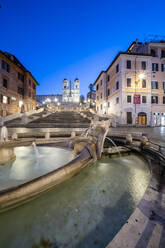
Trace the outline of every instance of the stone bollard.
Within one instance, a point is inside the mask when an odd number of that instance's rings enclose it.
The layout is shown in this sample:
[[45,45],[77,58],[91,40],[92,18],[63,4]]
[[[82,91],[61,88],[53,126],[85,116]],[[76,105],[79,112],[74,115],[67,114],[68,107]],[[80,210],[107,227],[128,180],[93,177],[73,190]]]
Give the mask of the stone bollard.
[[51,133],[47,132],[45,134],[45,139],[50,139],[50,134]]
[[126,142],[127,144],[131,144],[132,142],[132,135],[131,134],[127,134],[126,137]]
[[26,125],[28,122],[28,116],[25,114],[27,113],[23,113],[22,117],[21,118],[23,124]]
[[13,133],[12,136],[12,140],[16,140],[18,137],[17,133]]
[[71,138],[74,138],[76,136],[76,132],[72,131],[71,134]]
[[142,146],[150,144],[149,143],[149,141],[147,137],[146,136],[142,136],[141,140],[141,144]]

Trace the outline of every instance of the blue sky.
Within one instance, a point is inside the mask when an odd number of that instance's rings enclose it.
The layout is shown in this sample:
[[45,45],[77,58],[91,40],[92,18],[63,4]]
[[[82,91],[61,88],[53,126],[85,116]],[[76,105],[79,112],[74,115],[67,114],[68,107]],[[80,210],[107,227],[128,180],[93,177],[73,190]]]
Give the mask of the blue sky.
[[62,92],[62,83],[63,77],[73,81],[78,76],[81,86],[81,93],[86,95],[89,84],[94,82],[101,70],[106,69],[118,51],[124,51],[137,37],[140,41],[144,41],[145,36],[150,34],[165,35],[165,21],[164,17],[165,1],[161,0],[154,1],[150,0],[137,1],[123,0],[114,1],[108,0],[25,0],[0,0],[1,7],[0,10],[0,27],[1,31],[0,50],[9,52],[15,55],[34,76],[40,84],[37,90],[37,94],[56,94]]

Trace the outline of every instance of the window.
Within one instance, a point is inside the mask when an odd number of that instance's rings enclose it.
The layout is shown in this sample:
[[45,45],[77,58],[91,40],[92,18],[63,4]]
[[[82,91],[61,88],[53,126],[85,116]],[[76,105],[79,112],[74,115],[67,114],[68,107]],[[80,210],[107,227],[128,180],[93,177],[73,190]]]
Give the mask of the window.
[[156,71],[160,70],[158,68],[158,63],[152,63],[152,71],[156,72]]
[[131,87],[131,78],[127,78],[127,87]]
[[101,86],[102,84],[102,79],[100,82]]
[[19,72],[18,73],[18,79],[22,81],[23,83],[24,81],[24,75]]
[[5,96],[3,96],[3,103],[7,104],[7,97]]
[[151,55],[154,57],[156,57],[156,51],[153,49],[151,49]]
[[109,97],[110,93],[110,89],[108,89],[107,94]]
[[119,97],[117,97],[116,100],[116,104],[120,103],[119,102]]
[[119,82],[117,80],[116,85],[116,90],[120,89],[119,88]]
[[0,101],[2,104],[3,100],[3,96],[4,95],[0,94]]
[[97,84],[96,88],[97,92],[99,88],[99,84]]
[[163,96],[163,104],[165,104],[165,96]]
[[142,96],[142,103],[146,103],[147,101],[146,96]]
[[108,102],[108,108],[110,108],[110,102]]
[[3,60],[2,61],[2,67],[5,71],[10,72],[10,65]]
[[158,104],[158,96],[151,96],[151,103],[154,104]]
[[162,50],[161,53],[161,58],[165,58],[165,50]]
[[163,82],[163,88],[165,91],[165,82]]
[[5,79],[3,79],[3,87],[6,88],[8,87],[8,81]]
[[102,109],[102,103],[101,105],[101,111]]
[[131,95],[127,95],[127,103],[131,103],[132,102],[132,98]]
[[146,88],[146,79],[142,79],[142,88]]
[[99,96],[97,96],[97,100],[99,100]]
[[142,61],[141,64],[141,66],[142,70],[146,70],[146,61]]
[[29,86],[31,86],[31,80],[29,78]]
[[131,69],[131,60],[127,60],[126,64],[127,62],[126,67],[127,69]]
[[162,72],[165,72],[165,64],[162,64],[161,66]]
[[11,98],[9,96],[7,99],[8,104],[10,104],[10,102]]
[[117,64],[116,67],[116,73],[120,72],[119,71],[119,64]]
[[24,95],[24,91],[23,88],[19,87],[18,88],[18,93],[23,96]]
[[36,87],[36,86],[33,82],[33,88],[35,91]]
[[102,100],[102,94],[101,92],[100,97]]
[[29,92],[29,97],[31,97],[31,92]]
[[110,75],[107,75],[107,80],[109,83],[110,79]]
[[152,81],[151,83],[152,89],[158,89],[158,82],[156,81]]

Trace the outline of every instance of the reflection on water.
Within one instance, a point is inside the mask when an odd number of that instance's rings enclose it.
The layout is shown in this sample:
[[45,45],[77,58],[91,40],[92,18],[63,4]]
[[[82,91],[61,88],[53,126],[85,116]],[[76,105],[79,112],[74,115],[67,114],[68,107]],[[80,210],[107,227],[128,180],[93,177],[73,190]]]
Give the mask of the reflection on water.
[[70,161],[74,158],[74,156],[70,150],[60,148],[52,147],[37,147],[38,152],[40,156],[36,156],[36,152],[32,145],[27,147],[21,146],[23,147],[18,147],[14,148],[14,152],[16,156],[16,160],[14,162],[1,166],[0,164],[0,190],[25,182],[39,176],[56,169],[62,166]]
[[83,170],[80,174],[62,184],[57,186],[51,191],[30,202],[10,211],[0,214],[0,247],[10,248],[25,247],[23,248],[36,247],[45,247],[38,244],[48,244],[47,247],[70,248],[92,248],[94,247],[101,248],[105,247],[114,236],[129,217],[135,208],[137,204],[143,195],[150,179],[150,173],[147,165],[142,159],[134,155],[124,157],[111,159],[107,158],[103,158],[92,166]]

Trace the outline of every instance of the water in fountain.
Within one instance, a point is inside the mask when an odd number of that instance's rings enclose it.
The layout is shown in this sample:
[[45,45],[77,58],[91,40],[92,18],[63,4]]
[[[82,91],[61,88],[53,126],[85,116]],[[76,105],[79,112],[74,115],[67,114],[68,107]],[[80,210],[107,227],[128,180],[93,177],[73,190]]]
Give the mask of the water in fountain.
[[7,126],[2,126],[1,131],[1,141],[7,141],[8,139],[8,131],[6,127]]
[[[0,247],[4,248],[16,248],[21,247],[25,248],[34,247],[42,247],[45,242],[45,247],[72,248],[79,248],[90,247],[102,248],[107,246],[107,245],[126,222],[143,196],[150,179],[150,172],[145,160],[133,154],[125,157],[130,163],[123,162],[123,158],[116,157],[112,158],[104,157],[95,163],[95,166],[91,166],[86,168],[78,175],[47,192],[29,203],[1,214],[0,217]],[[61,160],[61,166],[64,162],[63,159],[67,159],[72,157],[72,153],[58,148],[50,147],[38,147],[41,155],[43,151],[45,155],[41,162],[43,162],[43,172],[47,170],[48,162],[52,161],[52,169],[56,166],[54,161]],[[22,169],[23,161],[22,159],[17,167],[17,171],[13,171],[14,165],[8,171],[13,170],[10,173],[10,181],[13,176],[20,180],[25,174],[26,167],[26,178],[30,168],[32,171],[35,166],[31,161]],[[31,148],[25,147],[21,148],[17,147],[20,157],[26,149],[30,152]],[[41,167],[37,167],[36,170],[31,172],[31,177],[41,172]],[[0,184],[4,178],[4,171],[7,167],[0,167],[1,171],[3,170],[3,174],[0,178]],[[26,150],[27,160],[30,154]],[[6,178],[6,185],[9,181]],[[57,149],[55,153],[53,149]],[[7,172],[5,174],[7,176]]]
[[117,146],[113,140],[108,137],[104,138],[108,140],[114,145],[114,146],[118,153],[121,158],[121,156],[120,152]]

